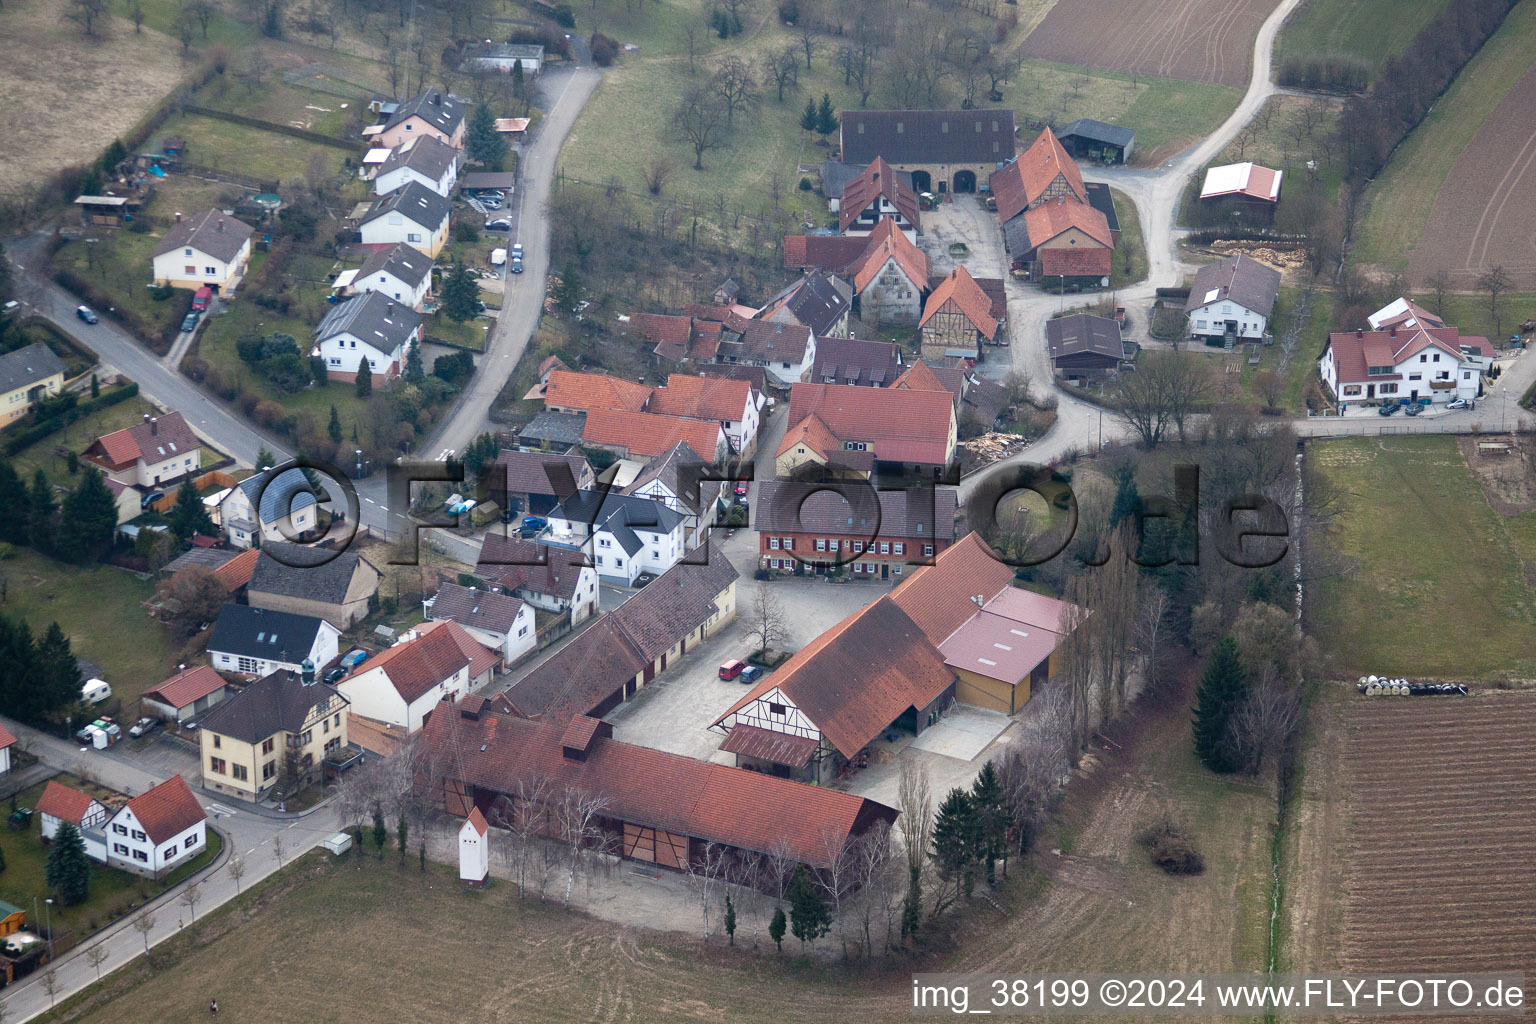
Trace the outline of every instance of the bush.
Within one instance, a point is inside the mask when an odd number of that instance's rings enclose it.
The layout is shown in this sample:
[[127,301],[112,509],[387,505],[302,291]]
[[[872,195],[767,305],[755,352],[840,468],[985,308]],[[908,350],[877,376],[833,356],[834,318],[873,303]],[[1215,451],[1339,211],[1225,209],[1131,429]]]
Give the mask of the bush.
[[796,24],[799,17],[799,11],[798,0],[781,0],[778,6],[778,14],[781,22],[790,25]]
[[799,180],[798,187],[800,191],[808,192],[812,190],[813,186],[812,183],[808,177],[803,177]]
[[1197,875],[1204,871],[1203,859],[1187,835],[1175,823],[1165,820],[1144,830],[1138,837],[1137,842],[1148,851],[1151,861],[1166,873],[1172,875]]
[[565,4],[556,5],[554,17],[557,23],[561,26],[567,28],[574,28],[576,24],[575,17],[571,7]]
[[481,237],[479,229],[472,220],[463,220],[456,225],[455,232],[459,241],[469,243],[478,243]]
[[609,37],[600,33],[594,33],[589,42],[593,61],[598,67],[610,67],[617,58],[619,51],[619,46],[617,42]]

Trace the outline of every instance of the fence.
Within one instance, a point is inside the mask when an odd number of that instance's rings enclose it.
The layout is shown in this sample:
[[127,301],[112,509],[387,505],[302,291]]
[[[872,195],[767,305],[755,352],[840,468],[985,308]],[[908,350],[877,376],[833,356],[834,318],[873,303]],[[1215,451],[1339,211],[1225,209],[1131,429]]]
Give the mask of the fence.
[[296,127],[220,110],[189,104],[183,108],[186,113],[220,120],[286,135],[302,140],[344,150],[351,154],[355,153],[359,145],[357,141],[342,139]]

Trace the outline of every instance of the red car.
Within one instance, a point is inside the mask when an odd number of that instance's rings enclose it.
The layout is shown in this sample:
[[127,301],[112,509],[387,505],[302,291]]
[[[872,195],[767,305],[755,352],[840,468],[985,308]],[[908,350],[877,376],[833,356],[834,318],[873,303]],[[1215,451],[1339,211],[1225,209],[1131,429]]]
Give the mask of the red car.
[[742,661],[733,659],[724,663],[719,667],[718,674],[720,679],[728,681],[736,679],[746,667]]
[[749,484],[748,480],[743,479],[737,481],[734,486],[734,494],[738,497],[744,497],[748,494]]

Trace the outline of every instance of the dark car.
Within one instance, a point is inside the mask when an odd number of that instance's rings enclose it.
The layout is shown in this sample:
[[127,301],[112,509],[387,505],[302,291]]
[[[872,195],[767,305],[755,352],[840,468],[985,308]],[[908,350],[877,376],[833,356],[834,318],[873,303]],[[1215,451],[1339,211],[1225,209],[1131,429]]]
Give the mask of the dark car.
[[753,684],[760,680],[764,674],[764,669],[758,666],[752,665],[747,665],[741,672],[738,678],[739,682],[745,684]]
[[1390,416],[1394,414],[1398,411],[1398,405],[1394,402],[1386,402],[1379,408],[1379,416]]
[[334,685],[347,675],[347,669],[341,666],[337,666],[326,672],[323,677],[323,682],[328,685]]
[[1412,417],[1420,414],[1423,408],[1419,403],[1415,402],[1407,405],[1404,409],[1405,415]]
[[504,232],[511,230],[511,223],[509,219],[505,218],[498,218],[487,221],[484,226],[485,230],[491,231]]
[[514,256],[510,261],[510,269],[513,274],[523,274],[523,262],[521,258]]
[[154,503],[164,498],[165,494],[163,491],[155,490],[143,496],[141,500],[141,510],[146,510],[151,507]]
[[94,325],[100,321],[98,317],[88,306],[82,305],[77,307],[76,314],[78,318],[88,324]]
[[184,318],[180,328],[183,333],[194,330],[198,322],[199,318],[198,312],[194,311],[188,313]]

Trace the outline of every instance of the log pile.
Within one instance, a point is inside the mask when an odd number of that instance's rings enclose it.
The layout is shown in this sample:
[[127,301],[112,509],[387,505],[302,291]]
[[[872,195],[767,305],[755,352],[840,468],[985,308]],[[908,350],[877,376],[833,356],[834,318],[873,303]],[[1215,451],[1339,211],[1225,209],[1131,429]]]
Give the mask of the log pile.
[[1218,240],[1212,243],[1212,248],[1229,254],[1238,252],[1281,270],[1298,269],[1305,266],[1306,262],[1305,250],[1301,248],[1281,249],[1254,243],[1237,240]]
[[991,432],[960,442],[959,446],[979,464],[1004,459],[1024,449],[1027,444],[1024,438],[1014,434],[995,432]]

